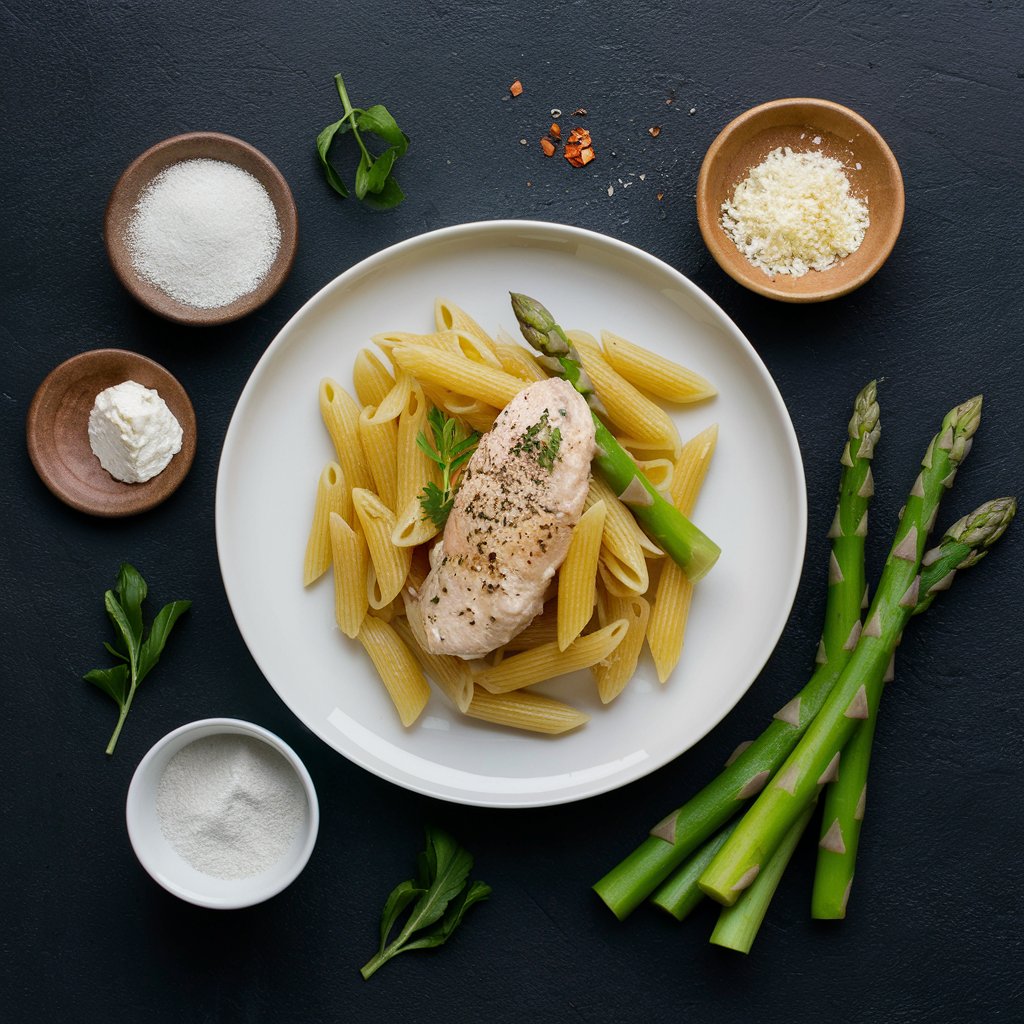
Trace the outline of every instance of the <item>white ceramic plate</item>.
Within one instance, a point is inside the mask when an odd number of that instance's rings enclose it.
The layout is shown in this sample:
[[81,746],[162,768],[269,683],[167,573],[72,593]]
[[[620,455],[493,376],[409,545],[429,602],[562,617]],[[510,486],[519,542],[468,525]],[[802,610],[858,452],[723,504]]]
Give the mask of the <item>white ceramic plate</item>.
[[[585,230],[535,222],[505,221],[470,224],[427,233],[380,252],[341,275],[303,306],[267,349],[241,395],[224,443],[217,484],[216,525],[220,564],[229,600],[242,635],[259,667],[292,711],[315,733],[350,760],[401,786],[446,800],[494,807],[529,807],[569,802],[615,789],[652,771],[691,747],[714,727],[751,686],[781,634],[796,592],[806,537],[806,492],[797,441],[780,393],[754,350],[724,313],[694,285],[663,262],[631,246]],[[588,672],[537,688],[582,707],[593,717],[581,730],[556,738],[521,733],[463,718],[435,693],[417,725],[404,731],[362,648],[334,628],[332,587],[328,577],[304,591],[300,573],[318,474],[333,450],[318,413],[317,382],[327,375],[350,387],[352,361],[373,333],[384,330],[432,330],[433,299],[440,294],[464,306],[485,328],[516,331],[507,291],[533,293],[569,328],[613,331],[691,366],[719,386],[717,399],[679,410],[677,419],[684,438],[717,421],[720,442],[694,518],[724,552],[695,594],[683,658],[669,682],[661,687],[646,654],[626,691],[607,708],[598,702]]]

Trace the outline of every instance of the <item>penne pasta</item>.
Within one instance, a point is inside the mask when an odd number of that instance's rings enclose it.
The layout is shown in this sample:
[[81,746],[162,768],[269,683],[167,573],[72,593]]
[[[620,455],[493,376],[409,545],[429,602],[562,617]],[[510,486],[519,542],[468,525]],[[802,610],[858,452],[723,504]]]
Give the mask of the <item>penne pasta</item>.
[[479,400],[496,408],[502,408],[525,386],[524,382],[501,370],[443,351],[420,345],[400,344],[391,351],[396,362],[419,380],[437,385]]
[[356,397],[361,405],[378,406],[394,385],[394,378],[372,350],[363,348],[357,355],[353,367],[353,380]]
[[[664,683],[672,673],[681,655],[685,637],[685,631],[693,594],[693,585],[676,563],[666,558],[656,589],[647,628],[647,640],[660,682]],[[718,425],[713,425],[695,437],[684,446],[674,469],[672,499],[685,516],[692,513],[699,491],[706,476],[717,441]]]
[[633,516],[601,478],[593,476],[584,507],[589,508],[601,499],[606,506],[605,528],[602,540],[601,563],[633,593],[645,593],[649,584],[649,576],[644,554],[646,550],[660,554],[660,549],[649,540],[637,524]]
[[322,378],[319,389],[319,400],[321,415],[336,450],[337,460],[342,467],[345,480],[350,487],[370,487],[372,482],[366,464],[359,436],[358,424],[360,409],[351,396],[332,379]]
[[356,488],[351,492],[356,515],[365,536],[373,572],[372,577],[368,574],[368,602],[373,597],[372,604],[376,609],[388,604],[400,593],[409,571],[412,555],[410,547],[395,547],[391,539],[396,523],[395,515],[381,500],[377,495],[367,489]]
[[428,541],[437,534],[438,528],[423,512],[417,497],[429,481],[441,486],[441,469],[419,448],[416,439],[420,432],[426,432],[428,406],[422,389],[417,384],[412,387],[407,405],[399,417],[397,443],[396,476],[396,524],[391,538],[393,545],[410,548]]
[[671,485],[674,472],[674,460],[666,458],[656,458],[652,459],[635,459],[638,468],[655,488],[664,495],[670,492]]
[[476,688],[466,711],[467,716],[492,723],[550,735],[561,734],[586,723],[590,719],[587,715],[572,706],[545,696],[527,691],[517,691],[501,694],[491,694],[480,688]]
[[370,657],[398,713],[402,725],[408,727],[416,721],[429,700],[430,690],[417,661],[390,624],[369,615],[364,621],[357,637]]
[[426,651],[415,638],[406,620],[401,618],[395,618],[392,623],[393,627],[406,644],[430,680],[434,682],[449,701],[462,713],[467,713],[474,692],[473,674],[469,663],[461,658],[445,655],[439,655]]
[[591,666],[608,657],[626,635],[628,624],[625,620],[618,620],[590,634],[580,637],[564,651],[559,651],[557,643],[543,645],[532,650],[504,658],[500,664],[482,670],[475,677],[477,684],[489,693],[505,693]]
[[580,634],[592,617],[596,596],[596,582],[598,562],[606,516],[606,503],[599,500],[584,512],[573,531],[568,550],[559,573],[559,586],[557,598],[557,643],[560,651],[564,651]]
[[536,361],[529,350],[518,344],[504,330],[499,330],[495,350],[502,369],[516,377],[529,382],[533,382],[545,379],[548,375]]
[[398,424],[392,419],[378,420],[374,419],[375,407],[366,405],[361,412],[358,423],[360,441],[375,491],[389,509],[395,510],[397,502],[397,470]]
[[690,403],[704,400],[717,394],[717,389],[703,377],[675,362],[643,348],[609,331],[601,331],[601,339],[606,360],[620,375],[635,386],[674,403]]
[[567,334],[579,352],[584,368],[592,379],[594,386],[606,409],[610,420],[624,432],[639,439],[657,442],[667,448],[679,450],[679,436],[673,421],[666,411],[642,393],[611,367],[594,338],[585,332],[571,331]]
[[354,530],[344,518],[335,511],[329,515],[329,528],[334,570],[335,612],[337,625],[346,636],[353,638],[357,636],[367,612],[366,579],[369,557],[365,539],[361,531]]
[[629,624],[626,636],[605,660],[593,667],[600,700],[606,705],[620,694],[634,674],[646,634],[650,611],[650,605],[646,599],[637,595],[621,598],[609,595],[604,602],[604,614],[608,620],[624,620]]
[[394,383],[375,408],[372,418],[374,422],[396,421],[408,404],[413,384],[411,376],[403,370],[399,368],[396,373]]
[[456,304],[439,296],[435,301],[434,311],[435,325],[438,331],[456,330],[461,331],[472,336],[481,342],[494,353],[494,342],[486,331],[479,325],[477,321]]
[[331,547],[329,525],[330,512],[336,512],[347,520],[351,519],[353,510],[350,495],[341,466],[331,461],[323,469],[318,480],[313,519],[305,552],[303,574],[304,586],[308,586],[325,573],[331,563]]
[[672,483],[669,491],[670,499],[683,514],[689,516],[692,512],[698,495],[706,477],[712,457],[717,446],[718,428],[717,424],[713,424],[690,440],[683,448],[675,464]]

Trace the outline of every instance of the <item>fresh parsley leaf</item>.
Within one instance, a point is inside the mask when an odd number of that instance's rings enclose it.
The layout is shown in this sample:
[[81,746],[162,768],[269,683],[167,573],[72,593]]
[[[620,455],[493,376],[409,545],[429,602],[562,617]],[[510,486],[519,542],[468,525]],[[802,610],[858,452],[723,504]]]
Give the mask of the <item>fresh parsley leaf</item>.
[[[361,970],[365,980],[394,956],[409,950],[430,948],[443,945],[462,921],[468,908],[490,896],[491,888],[480,882],[466,883],[474,862],[472,856],[444,831],[428,827],[426,831],[426,848],[418,857],[417,878],[398,885],[388,897],[382,914],[379,950]],[[411,907],[396,936],[389,944],[388,939],[395,930],[402,913]]]
[[481,435],[474,431],[464,438],[459,436],[459,425],[456,420],[448,417],[439,409],[432,407],[426,416],[433,440],[431,442],[421,430],[415,440],[420,449],[442,469],[442,483],[440,487],[432,481],[428,482],[418,496],[424,519],[429,518],[439,529],[443,529],[453,506],[456,487],[454,477],[470,458],[478,445]]
[[[334,80],[345,111],[342,119],[324,128],[317,137],[316,146],[319,160],[329,185],[345,199],[350,191],[330,160],[330,150],[336,138],[350,132],[355,140],[360,154],[354,181],[354,190],[357,198],[366,205],[376,209],[385,209],[397,206],[405,197],[392,173],[395,162],[407,151],[409,140],[390,113],[383,105],[377,104],[365,109],[353,107],[342,77],[339,73]],[[367,146],[364,135],[376,136],[386,144],[386,148],[376,156]]]
[[120,567],[115,591],[109,589],[104,596],[105,608],[114,626],[123,650],[105,641],[104,648],[123,663],[104,669],[94,669],[82,677],[103,691],[118,704],[120,712],[117,724],[105,751],[112,755],[139,683],[157,663],[175,622],[192,604],[188,601],[175,601],[163,607],[152,623],[148,637],[144,636],[142,608],[148,589],[141,575],[127,562]]

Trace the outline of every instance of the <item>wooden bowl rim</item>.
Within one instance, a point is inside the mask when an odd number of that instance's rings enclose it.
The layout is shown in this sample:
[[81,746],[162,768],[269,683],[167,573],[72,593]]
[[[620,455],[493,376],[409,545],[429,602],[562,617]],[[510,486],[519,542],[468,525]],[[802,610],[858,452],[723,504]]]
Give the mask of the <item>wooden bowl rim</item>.
[[[862,115],[835,101],[809,97],[790,97],[769,101],[748,109],[733,119],[721,130],[707,150],[699,171],[696,196],[698,226],[706,245],[720,268],[741,285],[766,297],[790,303],[806,303],[830,300],[851,293],[875,275],[891,254],[901,230],[905,212],[905,195],[901,170],[894,155],[882,136]],[[793,293],[780,288],[757,267],[738,269],[731,262],[719,258],[726,246],[713,230],[714,224],[708,224],[706,210],[711,206],[710,175],[715,162],[736,130],[768,113],[799,106],[827,110],[849,121],[870,138],[881,154],[893,185],[893,196],[887,232],[873,241],[874,256],[861,272],[834,286],[824,286],[812,292]]]
[[[104,241],[114,273],[128,292],[148,310],[168,320],[190,326],[216,326],[235,321],[259,308],[277,292],[291,271],[296,254],[298,238],[297,209],[290,187],[279,169],[265,154],[244,140],[220,132],[196,131],[176,135],[158,142],[137,156],[122,172],[110,194],[104,214]],[[138,197],[155,175],[149,175],[145,184],[129,197],[126,193],[129,183],[148,163],[172,150],[190,150],[210,141],[247,154],[259,168],[259,173],[251,171],[264,187],[274,205],[281,232],[281,243],[273,264],[256,288],[227,305],[207,310],[190,307],[159,291],[155,286],[143,288],[116,230],[115,221],[121,210],[129,204],[133,207]],[[201,158],[201,154],[183,155],[181,159]],[[172,165],[172,160],[159,169]]]

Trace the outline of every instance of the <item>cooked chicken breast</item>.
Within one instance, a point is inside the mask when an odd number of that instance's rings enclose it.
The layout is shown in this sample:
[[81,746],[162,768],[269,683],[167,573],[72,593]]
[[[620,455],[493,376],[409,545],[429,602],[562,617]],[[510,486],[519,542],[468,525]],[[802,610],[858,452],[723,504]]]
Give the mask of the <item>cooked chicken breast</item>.
[[418,592],[406,594],[405,602],[411,627],[428,651],[470,659],[486,654],[516,636],[541,611],[546,590],[565,557],[573,529],[580,516],[587,493],[591,461],[594,451],[594,424],[586,401],[563,379],[550,379],[527,386],[504,408],[466,466],[442,539],[431,552],[431,570]]

